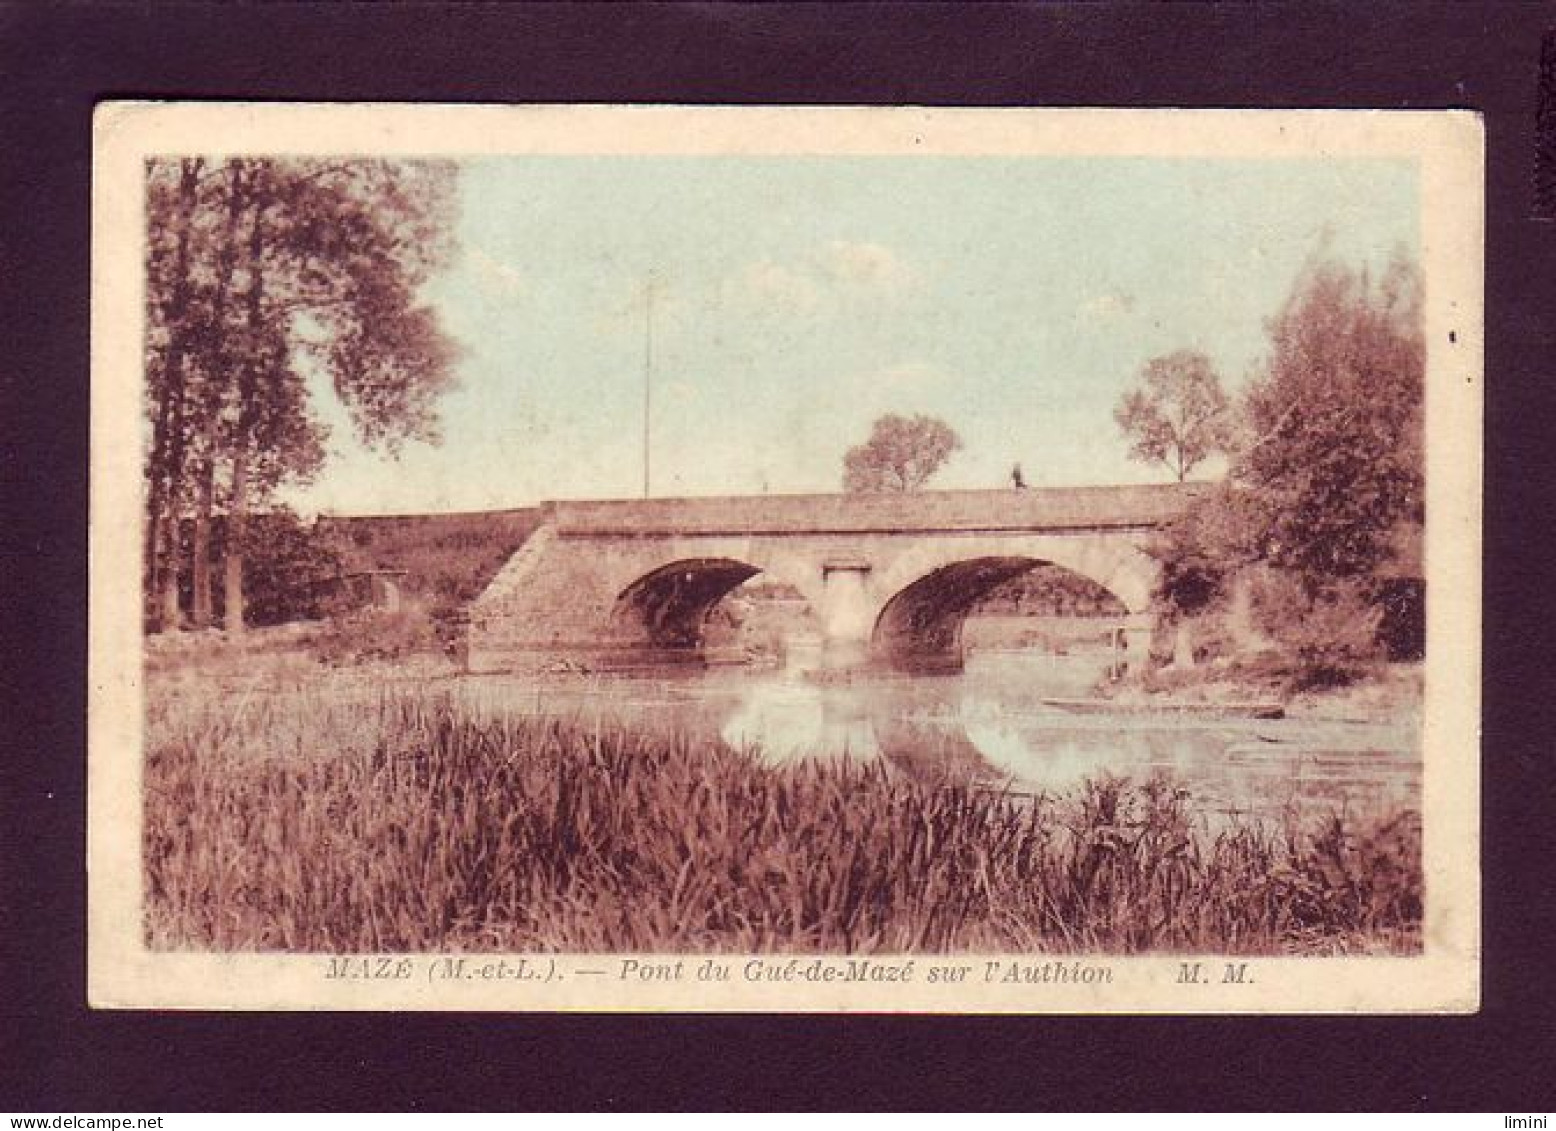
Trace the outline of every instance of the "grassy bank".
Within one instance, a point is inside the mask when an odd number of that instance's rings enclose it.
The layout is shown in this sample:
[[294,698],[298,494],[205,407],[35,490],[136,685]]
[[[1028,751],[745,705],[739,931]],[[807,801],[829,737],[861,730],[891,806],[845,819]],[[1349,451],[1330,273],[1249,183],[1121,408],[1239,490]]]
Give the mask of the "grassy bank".
[[1275,659],[1248,663],[1210,662],[1187,669],[1154,668],[1131,674],[1120,682],[1102,681],[1093,689],[1096,696],[1124,703],[1178,702],[1183,703],[1276,702],[1284,705],[1288,713],[1297,717],[1384,721],[1419,720],[1424,699],[1424,674],[1421,662],[1377,662],[1358,672],[1354,679],[1344,685],[1302,689],[1296,688],[1291,669]]
[[1093,782],[1077,796],[1029,803],[968,783],[909,780],[880,763],[814,762],[772,768],[720,743],[555,720],[482,716],[445,698],[368,697],[243,703],[178,700],[149,716],[145,827],[146,931],[152,947],[310,951],[537,950],[1134,952],[1152,950],[1252,953],[1410,952],[1420,946],[1419,822],[1414,814],[1209,827],[1189,798],[1163,783]]

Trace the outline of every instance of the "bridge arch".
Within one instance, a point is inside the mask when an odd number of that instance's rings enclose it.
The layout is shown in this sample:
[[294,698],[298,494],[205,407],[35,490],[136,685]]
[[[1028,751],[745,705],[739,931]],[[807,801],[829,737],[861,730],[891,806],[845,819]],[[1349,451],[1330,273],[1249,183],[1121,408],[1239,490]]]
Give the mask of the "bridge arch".
[[760,572],[755,566],[731,558],[694,558],[669,562],[635,579],[618,594],[611,615],[613,635],[661,651],[695,651],[700,647],[704,626],[712,610],[729,592]]
[[894,668],[958,669],[962,662],[962,628],[976,604],[999,585],[1042,564],[1053,565],[1091,581],[1110,593],[1124,606],[1131,634],[1139,646],[1141,625],[1146,621],[1157,571],[1156,563],[1136,544],[1101,539],[1064,541],[1042,537],[1031,539],[970,539],[912,550],[885,571],[876,584],[883,597],[871,636],[870,651],[875,660]]
[[792,563],[766,555],[745,553],[738,556],[679,557],[639,574],[617,592],[610,614],[610,635],[619,645],[642,647],[668,656],[679,653],[691,656],[701,653],[705,629],[713,612],[724,598],[745,582],[760,575],[791,587],[815,607],[818,589],[803,572],[790,568]]

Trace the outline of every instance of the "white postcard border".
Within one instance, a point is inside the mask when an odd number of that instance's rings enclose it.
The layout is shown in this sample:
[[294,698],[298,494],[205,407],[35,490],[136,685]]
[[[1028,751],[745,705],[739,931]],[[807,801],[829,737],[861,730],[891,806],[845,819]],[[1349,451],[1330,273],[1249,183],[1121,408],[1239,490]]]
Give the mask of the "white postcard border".
[[[93,226],[88,855],[88,999],[98,1008],[1199,1013],[1470,1012],[1479,1007],[1480,949],[1479,805],[1481,432],[1483,369],[1484,142],[1480,118],[1464,112],[936,109],[931,108],[507,107],[109,103],[96,113]],[[141,905],[142,640],[139,620],[144,159],[180,152],[447,155],[506,153],[1051,155],[1311,158],[1349,156],[1407,157],[1419,161],[1428,349],[1426,559],[1429,591],[1422,790],[1426,900],[1423,955],[1409,958],[1305,958],[916,955],[905,977],[902,958],[703,955],[534,956],[487,956],[312,956],[163,953],[144,947]],[[697,976],[710,961],[730,967],[726,981]],[[931,970],[968,969],[959,982],[931,981]],[[680,962],[680,978],[642,979],[648,963],[668,974]],[[1006,978],[1030,969],[1037,982]]]

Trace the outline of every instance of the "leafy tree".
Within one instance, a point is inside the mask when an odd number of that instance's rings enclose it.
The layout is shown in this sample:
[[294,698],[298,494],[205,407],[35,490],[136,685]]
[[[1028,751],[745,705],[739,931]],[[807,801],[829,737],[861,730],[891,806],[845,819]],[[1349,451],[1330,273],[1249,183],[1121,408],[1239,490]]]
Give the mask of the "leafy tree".
[[1205,495],[1165,533],[1154,550],[1164,566],[1158,595],[1173,614],[1195,615],[1225,599],[1235,578],[1247,583],[1258,625],[1292,654],[1308,680],[1336,681],[1375,648],[1377,634],[1390,602],[1401,601],[1401,579],[1419,578],[1424,498],[1422,417],[1425,355],[1419,276],[1414,266],[1400,258],[1377,280],[1337,263],[1316,263],[1301,275],[1285,305],[1267,325],[1271,349],[1240,405],[1245,442],[1234,456],[1227,480]]
[[1118,426],[1132,442],[1130,455],[1144,462],[1164,464],[1182,483],[1191,471],[1213,455],[1226,452],[1230,438],[1231,406],[1208,357],[1195,351],[1183,350],[1149,361],[1141,374],[1142,387],[1125,393],[1113,412]]
[[1157,597],[1174,619],[1204,613],[1226,597],[1232,577],[1243,568],[1259,560],[1259,532],[1269,519],[1256,494],[1224,481],[1213,486],[1160,534],[1152,549],[1161,565]]
[[452,385],[456,351],[418,295],[421,285],[448,260],[452,245],[453,167],[445,162],[237,158],[217,162],[185,158],[151,160],[147,170],[148,265],[147,408],[152,432],[148,460],[148,584],[156,595],[155,622],[177,628],[182,562],[176,532],[183,517],[193,510],[195,533],[189,550],[194,618],[202,624],[211,616],[211,517],[218,511],[225,517],[224,612],[229,631],[244,627],[244,553],[252,548],[246,519],[285,483],[305,481],[323,465],[326,433],[311,404],[314,387],[328,387],[344,406],[359,438],[392,454],[405,439],[436,440],[436,398]]
[[944,421],[923,415],[909,417],[889,414],[876,420],[867,441],[850,449],[844,459],[844,490],[853,493],[884,492],[903,492],[919,490],[962,444],[957,434]]
[[1245,394],[1244,411],[1252,440],[1234,464],[1233,479],[1258,495],[1264,520],[1257,549],[1273,566],[1298,573],[1312,592],[1336,579],[1371,575],[1419,541],[1409,534],[1424,521],[1423,412],[1425,345],[1421,319],[1421,290],[1418,272],[1404,260],[1395,260],[1379,282],[1336,264],[1319,264],[1304,274],[1284,308],[1269,324],[1271,351],[1264,371]]
[[[249,517],[248,534],[251,544],[245,555],[245,616],[249,625],[264,626],[324,617],[351,603],[349,595],[342,590],[341,575],[347,567],[330,529],[324,524],[307,524],[285,507],[276,507]],[[226,515],[214,515],[208,534],[211,554],[219,567],[224,562],[228,535]],[[213,595],[216,613],[222,613],[223,593],[218,589]],[[193,575],[185,578],[184,592],[192,598]],[[183,524],[186,541],[193,536],[193,522]]]

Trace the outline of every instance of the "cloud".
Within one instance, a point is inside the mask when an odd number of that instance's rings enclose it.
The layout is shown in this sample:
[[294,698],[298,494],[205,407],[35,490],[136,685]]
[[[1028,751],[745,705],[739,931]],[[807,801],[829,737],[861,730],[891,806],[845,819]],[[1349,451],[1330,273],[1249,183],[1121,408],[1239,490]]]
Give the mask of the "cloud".
[[1102,321],[1129,316],[1135,311],[1136,301],[1132,294],[1116,290],[1095,295],[1081,304],[1078,310],[1079,315],[1095,320]]
[[484,291],[497,297],[510,299],[523,297],[531,288],[525,274],[511,265],[498,260],[477,247],[468,247],[465,253],[479,287]]
[[822,287],[812,275],[803,270],[797,270],[770,259],[764,259],[748,266],[738,273],[735,282],[737,292],[755,300],[764,305],[773,305],[792,312],[809,312],[819,306],[822,295]]
[[828,430],[848,422],[849,427],[861,419],[868,420],[883,412],[911,413],[932,410],[950,384],[950,373],[923,361],[910,360],[847,372],[822,384],[809,406],[822,427]]
[[888,300],[916,288],[920,281],[917,272],[893,250],[881,244],[859,241],[830,241],[787,262],[765,257],[738,270],[723,288],[731,297],[784,313],[806,314],[851,302]]
[[918,283],[917,273],[895,252],[882,244],[866,242],[832,241],[825,245],[816,258],[820,269],[825,275],[847,286],[884,291],[906,290]]

